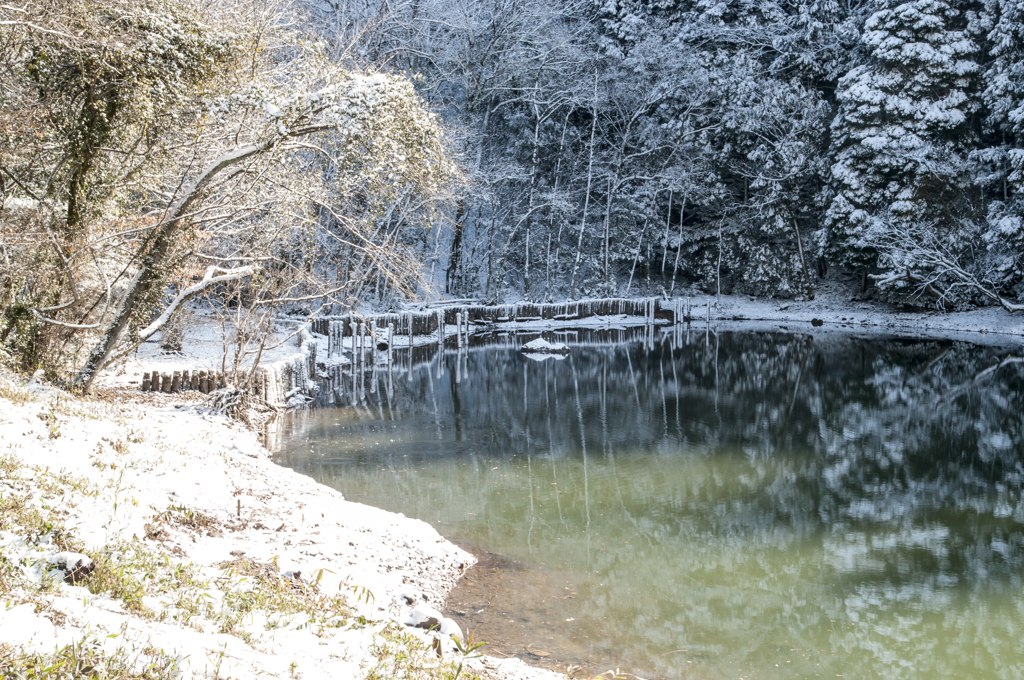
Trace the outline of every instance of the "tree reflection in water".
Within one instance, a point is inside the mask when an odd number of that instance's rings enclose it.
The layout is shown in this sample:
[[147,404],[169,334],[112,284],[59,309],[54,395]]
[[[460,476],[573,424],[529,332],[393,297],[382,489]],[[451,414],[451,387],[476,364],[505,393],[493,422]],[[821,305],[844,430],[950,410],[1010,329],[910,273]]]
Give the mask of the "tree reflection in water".
[[[949,342],[831,339],[773,333],[702,333],[687,345],[682,336],[619,345],[576,343],[566,360],[531,361],[516,350],[477,348],[408,370],[351,406],[344,390],[330,396],[342,405],[293,416],[285,425],[277,460],[340,489],[350,498],[425,519],[446,535],[538,567],[535,587],[525,587],[507,603],[514,619],[529,620],[522,635],[569,657],[596,657],[650,674],[677,678],[699,666],[703,678],[756,672],[762,677],[1015,677],[1023,674],[1024,576],[1024,366],[1009,350]],[[552,587],[570,583],[576,597],[558,600]]]

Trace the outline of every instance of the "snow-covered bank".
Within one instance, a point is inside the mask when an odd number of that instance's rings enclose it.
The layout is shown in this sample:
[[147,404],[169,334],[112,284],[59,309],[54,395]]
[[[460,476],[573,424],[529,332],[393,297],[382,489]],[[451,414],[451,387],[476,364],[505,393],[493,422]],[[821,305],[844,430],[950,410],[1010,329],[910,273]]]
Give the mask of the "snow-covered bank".
[[[75,399],[53,389],[22,385],[18,379],[0,375],[0,621],[0,664],[28,663],[32,654],[68,656],[66,649],[80,649],[125,669],[123,678],[150,668],[155,677],[222,677],[341,678],[391,677],[403,663],[409,677],[444,677],[461,658],[449,633],[460,634],[446,619],[439,622],[446,635],[411,626],[432,609],[441,609],[448,591],[474,559],[423,522],[344,500],[339,493],[271,462],[254,434],[223,418],[163,395],[146,405]],[[495,677],[556,677],[517,661],[473,660],[474,671]],[[71,579],[55,565],[58,554],[70,551],[88,556],[96,568]],[[429,645],[440,645],[441,661]]]
[[711,319],[722,321],[772,321],[780,323],[803,324],[792,328],[866,329],[876,329],[888,333],[907,336],[935,336],[971,333],[1024,337],[1024,315],[1010,314],[1001,308],[992,306],[962,312],[906,311],[885,302],[851,300],[849,292],[834,286],[821,289],[814,300],[790,301],[755,299],[738,296],[724,296],[719,300],[711,297],[695,300],[695,305],[705,305],[707,301],[711,302]]
[[[1024,338],[1024,315],[1007,313],[1003,308],[993,306],[960,312],[944,312],[928,310],[906,310],[885,302],[850,300],[852,292],[834,282],[823,282],[814,300],[779,300],[730,295],[718,296],[699,294],[686,298],[659,301],[659,310],[690,309],[691,315],[690,328],[703,328],[707,320],[715,328],[773,328],[797,332],[837,332],[970,340],[986,343],[984,336],[1003,336],[995,342],[1016,342]],[[575,319],[514,321],[493,324],[492,328],[504,331],[526,330],[627,328],[648,324],[650,320],[642,316],[611,315]],[[661,316],[652,321],[657,326],[671,325],[672,321]]]

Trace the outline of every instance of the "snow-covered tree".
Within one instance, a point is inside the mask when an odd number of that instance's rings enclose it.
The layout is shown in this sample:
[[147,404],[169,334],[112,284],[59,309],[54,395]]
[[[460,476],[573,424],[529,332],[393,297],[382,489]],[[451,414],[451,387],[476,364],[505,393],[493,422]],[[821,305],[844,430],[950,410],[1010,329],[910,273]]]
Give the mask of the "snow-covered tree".
[[821,244],[832,260],[852,270],[901,270],[909,263],[897,252],[879,250],[890,223],[901,224],[910,229],[934,231],[952,244],[969,232],[977,215],[967,154],[977,137],[973,121],[979,107],[976,93],[979,47],[968,29],[964,6],[945,0],[915,0],[911,2],[880,1],[866,23],[863,38],[866,60],[840,79],[838,92],[839,110],[832,124],[834,163],[832,167],[832,197]]
[[[440,234],[434,254],[448,259],[446,288],[463,271],[458,290],[477,290],[535,297],[615,294],[649,285],[696,284],[710,291],[813,295],[813,270],[823,275],[829,262],[867,274],[879,272],[896,295],[919,290],[904,274],[923,244],[942,244],[941,258],[955,253],[958,268],[1003,296],[1020,280],[1019,135],[1013,128],[1020,105],[1019,4],[1010,0],[911,2],[889,0],[769,2],[665,0],[588,3],[554,0],[510,4],[504,0],[422,0],[390,5],[391,13],[379,20],[385,36],[365,39],[365,49],[423,75],[423,89],[456,131],[472,181],[457,205],[450,234]],[[915,268],[912,274],[938,284],[938,271]],[[959,303],[981,299],[960,285]],[[548,77],[538,77],[540,62],[554,65]],[[542,292],[535,266],[544,267]],[[660,267],[671,276],[649,276]]]
[[983,90],[982,99],[986,108],[986,139],[990,142],[972,154],[978,166],[977,181],[989,194],[986,229],[983,235],[985,246],[984,262],[987,276],[995,287],[1007,287],[1019,297],[1023,293],[1024,267],[1024,5],[1018,0],[988,0],[979,20],[981,30],[987,30],[988,60],[982,73]]
[[[38,263],[35,271],[0,272],[5,290],[17,298],[4,300],[4,340],[18,325],[61,329],[65,346],[93,346],[85,362],[73,352],[68,360],[77,370],[73,383],[87,390],[95,374],[119,354],[156,333],[188,298],[233,281],[248,280],[247,305],[269,305],[310,300],[331,301],[350,284],[338,271],[349,265],[336,255],[356,256],[396,282],[415,273],[416,263],[395,242],[386,213],[395,206],[428,205],[440,197],[453,172],[441,130],[406,78],[342,66],[323,45],[296,37],[282,9],[258,16],[259,25],[248,24],[229,7],[155,2],[142,6],[109,6],[110,14],[89,14],[90,3],[66,3],[55,13],[24,14],[24,21],[0,24],[23,47],[13,68],[3,72],[5,91],[32,92],[34,79],[73,76],[66,92],[46,93],[34,102],[38,125],[19,128],[14,148],[32,147],[40,135],[44,152],[4,169],[14,181],[1,213],[4,255]],[[188,68],[211,68],[170,57],[187,46],[214,42],[224,55],[219,72],[204,79],[179,77]],[[157,75],[136,88],[140,96],[120,92],[119,65],[132,64],[130,57]],[[78,190],[78,196],[104,198],[86,210],[53,210],[76,202],[76,177],[100,177],[84,187],[104,186],[106,194]],[[68,32],[79,14],[96,30]],[[102,107],[89,103],[92,92],[108,93]],[[162,92],[169,81],[179,83],[173,96]],[[172,299],[165,300],[166,284],[177,283]],[[62,181],[57,191],[47,187],[47,177]],[[63,52],[53,41],[71,41]],[[82,144],[60,144],[69,135]]]

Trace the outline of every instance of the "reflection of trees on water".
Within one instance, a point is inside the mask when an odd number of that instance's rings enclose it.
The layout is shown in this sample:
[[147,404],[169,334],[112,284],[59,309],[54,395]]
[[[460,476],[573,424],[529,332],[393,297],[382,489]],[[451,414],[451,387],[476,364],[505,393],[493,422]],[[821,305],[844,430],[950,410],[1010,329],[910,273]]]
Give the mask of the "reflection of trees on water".
[[[656,670],[672,676],[672,661],[656,655],[685,643],[712,656],[727,652],[749,662],[770,661],[768,648],[828,648],[840,654],[829,662],[890,678],[897,668],[951,675],[989,664],[995,677],[1020,666],[1024,561],[1024,366],[1005,351],[956,343],[911,343],[876,340],[819,340],[794,335],[725,333],[653,346],[576,347],[569,359],[534,362],[513,351],[447,354],[441,379],[435,365],[396,378],[389,407],[369,404],[347,414],[340,432],[363,438],[348,458],[296,458],[289,464],[324,479],[356,467],[385,493],[405,495],[403,511],[443,522],[442,533],[466,532],[493,549],[528,550],[538,562],[595,575],[582,586],[581,617],[595,621],[591,642],[615,648],[623,637],[641,635],[644,649],[635,653]],[[313,443],[340,433],[316,414],[293,423]],[[365,445],[394,433],[387,422],[401,412],[403,439],[387,448]],[[608,592],[597,585],[603,577],[634,585]],[[408,474],[429,464],[433,481]],[[466,512],[487,519],[468,528]],[[805,672],[818,668],[802,657]]]

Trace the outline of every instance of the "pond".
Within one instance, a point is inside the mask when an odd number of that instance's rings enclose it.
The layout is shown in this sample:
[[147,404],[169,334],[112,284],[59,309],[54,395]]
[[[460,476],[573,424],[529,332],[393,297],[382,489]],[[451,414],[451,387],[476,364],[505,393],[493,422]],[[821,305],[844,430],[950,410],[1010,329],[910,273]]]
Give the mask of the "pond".
[[1007,678],[1024,676],[1024,366],[1010,350],[951,342],[923,342],[763,332],[702,332],[691,334],[545,334],[546,339],[567,341],[573,352],[564,359],[533,360],[514,348],[537,335],[515,338],[397,364],[391,373],[366,371],[356,392],[349,373],[327,385],[329,406],[294,415],[285,425],[275,460],[342,491],[346,498],[423,519],[483,559],[449,598],[447,612],[495,653],[522,655],[538,665],[595,673],[616,667],[646,678]]

